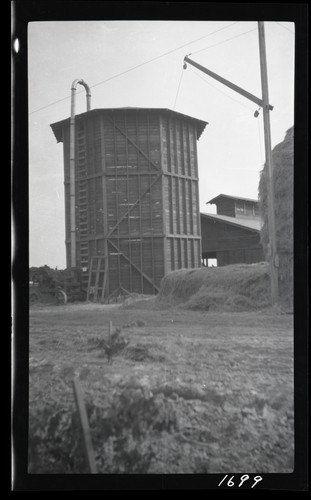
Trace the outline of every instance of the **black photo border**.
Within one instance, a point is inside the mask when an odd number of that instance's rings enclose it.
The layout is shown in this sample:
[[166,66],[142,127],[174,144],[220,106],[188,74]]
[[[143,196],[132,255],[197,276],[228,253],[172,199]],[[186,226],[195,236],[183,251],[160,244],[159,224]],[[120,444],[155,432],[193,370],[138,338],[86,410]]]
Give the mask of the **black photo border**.
[[[28,415],[28,362],[29,340],[28,271],[29,267],[28,240],[28,110],[27,55],[27,25],[33,21],[121,20],[137,20],[262,21],[294,22],[296,38],[295,59],[295,131],[294,218],[295,256],[294,269],[295,291],[294,309],[295,455],[295,472],[288,474],[262,474],[263,480],[257,485],[256,490],[298,491],[308,491],[309,485],[308,467],[309,453],[308,431],[309,409],[308,386],[309,363],[308,322],[308,153],[308,3],[252,3],[174,2],[149,1],[145,2],[113,1],[59,1],[15,0],[12,4],[11,52],[13,39],[18,38],[20,42],[20,51],[12,56],[13,83],[12,132],[13,143],[12,166],[12,198],[14,234],[14,253],[12,267],[13,293],[13,347],[11,359],[14,369],[11,425],[13,458],[11,473],[14,479],[11,485],[12,491],[94,491],[119,490],[220,490],[217,485],[225,474],[145,475],[48,475],[27,473]],[[228,471],[228,476],[237,475]]]

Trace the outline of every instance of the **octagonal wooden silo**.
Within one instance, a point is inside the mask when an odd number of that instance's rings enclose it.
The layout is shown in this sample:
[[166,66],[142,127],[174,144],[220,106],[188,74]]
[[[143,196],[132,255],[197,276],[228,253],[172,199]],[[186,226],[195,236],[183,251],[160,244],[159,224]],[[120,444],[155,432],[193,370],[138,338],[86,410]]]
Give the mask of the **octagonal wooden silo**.
[[[182,268],[192,268],[201,266],[201,245],[198,176],[197,141],[205,128],[206,122],[166,109],[127,108],[95,109],[75,116],[75,216],[76,266],[82,269],[89,298],[103,301],[119,291],[152,294],[158,292],[162,277],[169,271]],[[70,118],[51,124],[57,142],[63,142],[64,168],[67,267],[71,267],[70,169]]]

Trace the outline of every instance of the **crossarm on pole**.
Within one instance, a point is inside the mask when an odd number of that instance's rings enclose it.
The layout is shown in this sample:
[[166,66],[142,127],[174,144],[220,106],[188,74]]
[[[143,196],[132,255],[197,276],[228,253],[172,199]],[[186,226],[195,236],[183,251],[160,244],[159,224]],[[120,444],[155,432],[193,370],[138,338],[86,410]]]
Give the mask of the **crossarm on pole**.
[[[196,62],[191,60],[188,56],[185,56],[184,61],[190,64],[211,77],[245,97],[258,105],[263,108],[264,104],[263,100],[257,97],[240,87],[236,85],[215,73]],[[273,110],[273,106],[269,104],[268,106],[270,110]]]

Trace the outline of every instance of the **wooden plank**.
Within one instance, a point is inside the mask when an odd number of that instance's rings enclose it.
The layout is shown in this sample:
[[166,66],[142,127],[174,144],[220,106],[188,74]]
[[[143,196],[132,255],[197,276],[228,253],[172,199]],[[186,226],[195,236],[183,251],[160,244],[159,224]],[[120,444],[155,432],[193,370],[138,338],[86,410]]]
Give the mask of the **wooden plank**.
[[196,204],[197,222],[197,235],[200,236],[201,236],[201,226],[200,215],[199,198],[199,189],[197,181],[195,184],[196,194]]
[[188,240],[186,237],[184,240],[183,238],[184,252],[184,266],[185,268],[189,268],[188,255]]
[[187,123],[187,145],[188,169],[188,175],[192,176],[191,161],[191,155],[190,138],[190,129],[189,120]]
[[176,241],[177,252],[178,258],[178,269],[181,269],[182,267],[182,240],[181,238],[177,238]]
[[[77,181],[81,182],[82,181],[86,181],[94,178],[94,179],[102,177],[102,172],[97,172],[97,173],[86,175],[80,178],[77,177]],[[153,175],[157,175],[157,173],[153,171],[147,170],[142,170],[139,172],[141,176],[150,176],[150,172]],[[130,177],[133,176],[137,176],[138,173],[137,170],[132,171],[130,169],[127,174],[122,174]],[[107,170],[107,175],[108,177],[112,175],[112,169],[113,167],[107,167],[111,170],[109,173]],[[65,179],[64,183],[65,187],[70,185],[70,181]],[[167,175],[178,176],[179,178],[179,175],[167,171]],[[190,178],[190,176],[182,176],[180,177]],[[129,164],[129,169],[134,167],[130,166]],[[126,168],[126,165],[123,167]]]
[[[116,193],[115,198],[114,213],[115,211],[117,222],[119,219],[119,209],[118,188],[118,169],[115,169],[115,191]],[[118,166],[118,151],[116,141],[116,130],[115,115],[113,115],[113,122],[112,120],[113,128],[113,133],[114,155],[114,164]],[[117,256],[118,262],[117,270],[118,274],[118,283],[120,283],[121,276],[120,275],[120,255]],[[118,248],[120,243],[119,238],[119,223],[116,227],[117,231],[117,234]],[[107,117],[111,120],[109,116]]]
[[88,285],[87,290],[87,301],[89,301],[90,295],[90,291],[92,275],[93,261],[93,256],[91,259],[89,271]]
[[[97,257],[97,263],[95,281],[95,286],[94,301],[97,302],[98,298],[99,279],[100,275],[101,259],[101,258],[102,257]],[[96,241],[95,242],[96,244]]]
[[[150,157],[149,136],[150,131],[149,130],[149,116],[147,112],[147,152],[148,154],[146,155],[149,160],[150,164],[151,162]],[[139,212],[139,234],[142,234],[142,220],[141,203],[138,204]],[[142,243],[140,240],[139,244],[140,248],[140,268],[142,271],[143,267],[143,256]],[[140,175],[138,172],[137,182],[138,180],[138,196],[141,201],[141,195],[141,182]],[[142,273],[140,274],[141,278],[141,284],[140,282],[141,290],[142,295],[144,292],[144,286]],[[137,128],[137,133],[138,131],[138,126]]]
[[[169,238],[181,239],[185,237],[185,235],[181,235],[170,233],[171,234],[167,234],[166,237]],[[201,239],[200,236],[196,235],[187,235],[187,238],[192,240],[199,241]]]
[[[162,238],[166,236],[164,235],[162,231],[160,232],[150,232],[147,234],[141,235],[137,233],[135,236],[133,231],[131,231],[131,235],[127,234],[128,233],[121,235],[120,233],[119,239],[122,240],[126,240],[130,238],[136,239],[136,238],[140,237],[144,239],[147,239],[152,237],[157,238]],[[89,243],[90,242],[97,240],[104,240],[104,236],[106,236],[102,233],[95,235],[90,235],[89,239]],[[199,236],[194,234],[193,238],[198,238]],[[167,236],[172,235],[172,233],[168,233]],[[189,237],[191,236],[190,234]],[[114,237],[113,235],[112,238]]]
[[186,175],[185,155],[184,148],[184,122],[185,121],[181,120],[180,125],[181,134],[180,132],[181,142],[181,164],[182,162],[181,173],[182,175]]
[[169,200],[170,220],[170,228],[169,232],[172,233],[176,232],[175,231],[174,226],[174,205],[173,186],[173,177],[168,177],[169,183],[168,190],[169,188]]
[[[107,238],[111,238],[110,237],[115,230],[120,224],[136,206],[141,200],[139,197],[129,208],[126,212],[110,230],[107,235]],[[161,177],[161,173],[160,175],[157,175],[157,176],[151,183],[143,192],[141,195],[141,198],[146,195],[146,194]]]
[[94,451],[93,448],[91,436],[88,419],[86,410],[83,398],[82,391],[79,379],[75,377],[72,382],[75,401],[78,413],[80,423],[83,435],[83,442],[84,448],[88,469],[91,474],[96,474],[97,470]]
[[[126,155],[126,163],[127,169],[126,167],[127,185],[127,193],[128,209],[130,206],[130,200],[129,179],[129,173],[128,162],[129,158],[128,147],[128,143],[129,142],[125,141]],[[132,279],[132,268],[130,265],[129,274],[129,287],[131,292],[133,292]],[[131,227],[130,212],[128,212],[128,221],[127,219],[128,227],[128,235],[131,235]],[[129,236],[128,247],[129,256],[130,260],[132,260],[131,249],[131,240]],[[127,137],[128,135],[126,113],[124,113],[124,124],[126,135]],[[149,177],[149,173],[148,171],[148,175]]]
[[189,186],[190,205],[190,231],[191,235],[194,235],[194,222],[193,205],[193,197],[192,188],[193,182],[191,179]]
[[184,60],[204,73],[210,76],[216,80],[230,88],[258,105],[258,106],[272,110],[273,106],[268,103],[268,99],[265,103],[263,98],[261,99],[238,86],[226,79],[206,68],[194,61],[193,61],[186,56]]
[[143,275],[143,277],[157,290],[155,291],[159,291],[159,289],[152,281],[150,277],[145,273],[132,261],[122,252],[121,251],[110,239],[109,242],[122,256],[123,257],[136,269],[139,273]]
[[[160,136],[160,154],[162,170],[161,187],[161,206],[162,230],[164,234],[167,232],[166,225],[166,220],[165,211],[166,207],[165,198],[165,177],[163,173],[163,144],[162,123],[162,119],[159,113],[159,119],[158,123]],[[163,271],[165,276],[167,273],[167,259],[166,261],[167,254],[166,241],[167,240],[163,239],[162,251],[163,267]],[[154,278],[154,256],[153,241],[152,244],[152,251],[153,273],[153,280]]]
[[175,189],[176,207],[177,225],[177,234],[181,234],[181,216],[180,203],[179,184],[179,179],[178,177],[174,180],[176,180],[175,185]]
[[105,271],[102,291],[101,298],[101,302],[104,302],[105,296],[109,294],[109,275],[108,270],[109,262],[108,249],[107,238],[108,228],[107,205],[107,173],[105,153],[105,135],[104,129],[103,116],[101,113],[100,125],[101,147],[101,168],[102,184],[103,206],[103,223],[104,245],[104,256],[106,257],[105,262]]
[[186,182],[188,182],[184,179],[181,180],[182,186],[182,193],[184,202],[183,205],[183,223],[184,225],[183,230],[184,234],[187,234],[188,230],[187,225],[187,208],[186,189]]
[[[126,140],[132,144],[137,150],[156,170],[160,170],[158,166],[153,162],[151,160],[137,144],[131,139],[127,136],[126,136],[125,132],[120,129],[114,122],[114,126],[121,134],[125,136]],[[138,131],[138,126],[137,129]]]

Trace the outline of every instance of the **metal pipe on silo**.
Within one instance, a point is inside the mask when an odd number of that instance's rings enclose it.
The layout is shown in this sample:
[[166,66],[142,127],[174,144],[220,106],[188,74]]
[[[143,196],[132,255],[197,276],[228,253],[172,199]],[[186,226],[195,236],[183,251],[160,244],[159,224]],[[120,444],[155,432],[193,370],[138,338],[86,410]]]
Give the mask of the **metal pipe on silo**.
[[90,111],[91,107],[91,94],[89,86],[81,79],[77,79],[73,81],[71,88],[71,106],[70,129],[70,232],[71,236],[70,240],[71,248],[71,260],[70,267],[76,267],[76,221],[75,208],[76,204],[75,185],[75,100],[77,85],[79,84],[83,85],[86,91],[86,97],[87,111]]

